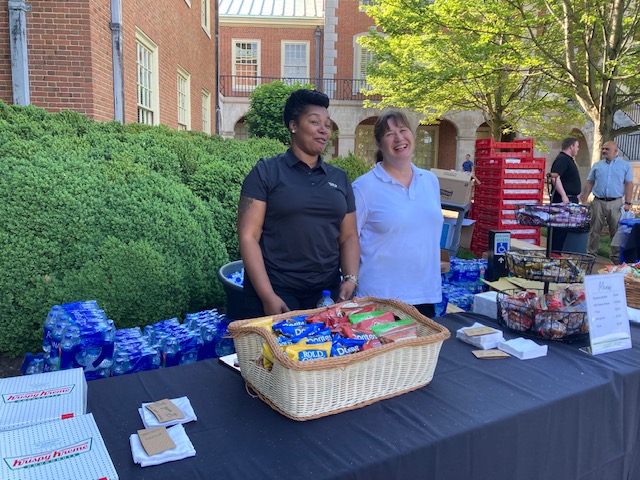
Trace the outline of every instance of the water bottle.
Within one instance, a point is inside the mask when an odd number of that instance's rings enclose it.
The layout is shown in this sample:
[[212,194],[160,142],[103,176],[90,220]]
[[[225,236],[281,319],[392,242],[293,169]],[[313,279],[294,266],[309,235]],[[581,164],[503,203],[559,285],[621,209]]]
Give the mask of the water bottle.
[[322,292],[322,296],[319,300],[317,304],[317,308],[332,306],[335,302],[331,299],[331,294],[329,290],[323,290]]
[[172,336],[167,336],[163,342],[162,354],[163,362],[163,367],[169,367],[179,365],[180,359],[180,344],[176,338]]

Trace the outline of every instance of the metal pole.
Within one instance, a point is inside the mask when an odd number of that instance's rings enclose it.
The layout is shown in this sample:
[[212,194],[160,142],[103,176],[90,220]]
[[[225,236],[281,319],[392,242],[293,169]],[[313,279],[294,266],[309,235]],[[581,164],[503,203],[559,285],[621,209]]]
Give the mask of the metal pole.
[[120,123],[124,123],[124,115],[125,111],[124,104],[124,84],[122,34],[122,9],[121,0],[111,0],[111,17],[110,28],[112,32],[112,57],[114,104],[114,119]]
[[26,12],[31,11],[31,6],[23,0],[8,0],[10,38],[11,62],[12,81],[13,101],[15,105],[30,105],[30,94],[28,64],[27,39],[26,34]]

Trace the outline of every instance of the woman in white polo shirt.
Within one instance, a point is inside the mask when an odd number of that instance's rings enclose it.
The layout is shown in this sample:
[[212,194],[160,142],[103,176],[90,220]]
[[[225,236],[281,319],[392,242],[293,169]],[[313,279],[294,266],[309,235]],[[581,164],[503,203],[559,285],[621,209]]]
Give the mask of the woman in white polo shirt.
[[361,248],[358,291],[359,296],[372,295],[376,297],[396,299],[415,306],[423,315],[434,317],[434,304],[442,301],[440,262],[440,239],[443,222],[438,178],[431,172],[417,167],[412,163],[415,139],[407,119],[401,112],[393,111],[380,116],[374,128],[374,135],[378,148],[375,168],[354,181],[353,186],[356,204],[356,216]]

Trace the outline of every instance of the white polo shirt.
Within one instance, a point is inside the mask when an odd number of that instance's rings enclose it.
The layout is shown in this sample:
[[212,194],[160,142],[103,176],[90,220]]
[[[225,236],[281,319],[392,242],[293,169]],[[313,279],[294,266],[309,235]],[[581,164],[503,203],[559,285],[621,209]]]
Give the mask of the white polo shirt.
[[442,299],[440,263],[440,240],[443,222],[438,178],[433,174],[412,164],[413,176],[409,189],[389,176],[379,162],[374,169],[354,181],[353,186],[356,204],[357,227],[360,237],[361,251],[359,277],[358,296],[370,295],[381,298],[397,299],[409,304],[439,303]]

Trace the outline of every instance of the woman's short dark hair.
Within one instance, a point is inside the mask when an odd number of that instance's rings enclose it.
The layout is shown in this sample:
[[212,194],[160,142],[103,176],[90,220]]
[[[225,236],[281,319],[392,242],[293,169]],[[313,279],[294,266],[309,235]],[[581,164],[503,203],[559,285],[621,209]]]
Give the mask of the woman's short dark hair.
[[[376,122],[374,128],[374,137],[377,144],[379,146],[385,133],[390,130],[388,123],[389,119],[394,119],[396,123],[410,128],[410,124],[407,118],[402,112],[396,111],[391,111],[379,117]],[[382,162],[383,158],[381,150],[378,148],[375,155],[375,159],[376,163]]]
[[286,128],[289,128],[290,121],[299,122],[299,116],[304,112],[308,105],[315,105],[328,108],[329,104],[329,97],[325,94],[316,90],[302,89],[298,89],[289,96],[285,104],[283,118]]

